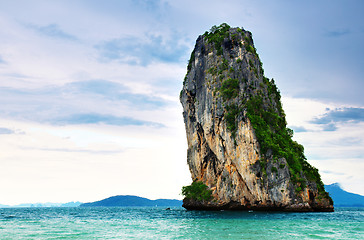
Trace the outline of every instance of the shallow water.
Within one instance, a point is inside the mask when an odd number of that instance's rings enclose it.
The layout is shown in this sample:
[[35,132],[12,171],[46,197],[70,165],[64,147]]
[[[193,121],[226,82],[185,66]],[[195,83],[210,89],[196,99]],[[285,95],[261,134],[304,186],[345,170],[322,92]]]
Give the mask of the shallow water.
[[158,207],[134,208],[26,208],[0,209],[0,239],[225,239],[353,239],[364,239],[364,208],[338,208],[332,213],[294,213],[272,212],[242,212],[220,211],[215,212],[195,211],[187,211],[182,208],[174,208],[167,210]]

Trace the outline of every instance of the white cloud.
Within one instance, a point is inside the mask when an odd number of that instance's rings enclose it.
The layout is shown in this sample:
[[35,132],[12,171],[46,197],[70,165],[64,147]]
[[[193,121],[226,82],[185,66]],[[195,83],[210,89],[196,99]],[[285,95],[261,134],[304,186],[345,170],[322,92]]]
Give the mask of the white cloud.
[[0,135],[3,134],[7,134],[5,135],[10,134],[16,133],[12,130],[12,129],[0,127]]

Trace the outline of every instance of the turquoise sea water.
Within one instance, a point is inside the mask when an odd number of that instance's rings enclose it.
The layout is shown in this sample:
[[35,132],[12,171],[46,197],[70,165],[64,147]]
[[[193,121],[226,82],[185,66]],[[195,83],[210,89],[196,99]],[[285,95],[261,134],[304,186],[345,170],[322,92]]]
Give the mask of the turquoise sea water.
[[271,212],[237,212],[225,211],[211,212],[187,211],[182,208],[174,208],[167,210],[158,207],[136,208],[36,208],[0,209],[0,239],[364,239],[364,208],[338,208],[334,213],[293,213]]

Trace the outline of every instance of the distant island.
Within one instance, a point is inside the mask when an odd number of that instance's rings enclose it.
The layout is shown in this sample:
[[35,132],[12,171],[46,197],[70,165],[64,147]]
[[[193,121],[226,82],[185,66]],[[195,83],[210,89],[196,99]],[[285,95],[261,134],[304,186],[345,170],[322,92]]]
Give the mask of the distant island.
[[82,203],[77,201],[77,202],[58,203],[26,203],[14,205],[6,205],[0,204],[0,208],[34,208],[53,207],[79,207]]
[[119,196],[114,196],[98,201],[87,203],[81,204],[80,207],[135,207],[148,206],[152,207],[152,206],[175,207],[180,207],[182,206],[182,202],[181,200],[169,199],[160,199],[152,200],[145,198],[136,196],[128,195],[117,195]]
[[364,207],[364,196],[361,195],[348,192],[342,189],[338,183],[334,183],[330,185],[325,185],[326,190],[334,201],[334,206],[337,207]]
[[[14,205],[13,206],[0,204],[0,208],[15,208],[38,207],[149,207],[153,207],[157,206],[164,207],[182,207],[182,201],[173,199],[163,199],[151,200],[146,198],[130,195],[117,195],[119,196],[114,196],[98,201],[86,203],[77,202],[59,203],[30,203]],[[330,195],[334,201],[334,207],[364,207],[364,196],[348,192],[342,189],[338,183],[334,183],[329,185],[325,185],[325,189]]]

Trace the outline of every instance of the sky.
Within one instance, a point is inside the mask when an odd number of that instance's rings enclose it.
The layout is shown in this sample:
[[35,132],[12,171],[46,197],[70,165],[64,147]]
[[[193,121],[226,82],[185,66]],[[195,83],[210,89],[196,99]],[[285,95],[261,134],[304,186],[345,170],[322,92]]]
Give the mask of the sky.
[[94,201],[116,195],[136,195],[152,199],[161,198],[183,199],[180,194],[181,186],[191,184],[191,179],[186,160],[187,144],[179,96],[189,57],[198,36],[216,25],[226,22],[233,27],[241,27],[252,32],[254,41],[267,77],[274,78],[281,93],[288,124],[295,132],[294,139],[304,146],[307,160],[318,169],[325,184],[338,182],[345,190],[364,195],[364,93],[364,2],[360,0],[271,1],[213,0],[109,0],[105,1],[89,0],[31,0],[0,0],[0,160],[0,204],[16,205],[21,203],[85,201]]

